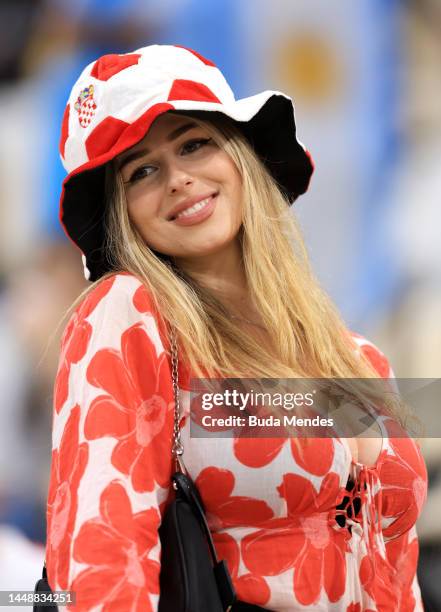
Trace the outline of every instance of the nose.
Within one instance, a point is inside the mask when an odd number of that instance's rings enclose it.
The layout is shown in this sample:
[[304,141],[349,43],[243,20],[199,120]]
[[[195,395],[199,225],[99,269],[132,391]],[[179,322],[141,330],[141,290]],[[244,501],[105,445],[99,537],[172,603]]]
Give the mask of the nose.
[[168,190],[170,195],[174,195],[183,189],[183,188],[191,186],[193,183],[193,178],[183,169],[177,167],[169,168],[169,181]]

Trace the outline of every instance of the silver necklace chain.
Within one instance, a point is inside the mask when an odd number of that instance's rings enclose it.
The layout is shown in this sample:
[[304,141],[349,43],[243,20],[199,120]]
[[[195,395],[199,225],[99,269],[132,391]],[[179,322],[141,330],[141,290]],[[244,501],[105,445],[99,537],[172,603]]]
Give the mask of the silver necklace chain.
[[[174,418],[173,437],[172,454],[178,467],[183,471],[183,463],[181,459],[184,452],[184,448],[181,441],[180,418],[180,403],[179,388],[178,365],[178,353],[176,335],[176,331],[174,327],[172,327],[170,333],[171,356],[172,372],[172,382],[174,397]],[[262,325],[245,318],[230,314],[230,317],[237,320],[253,325],[262,329],[266,329]]]
[[170,332],[172,371],[172,381],[174,396],[174,418],[173,439],[172,454],[177,464],[179,464],[179,458],[183,455],[184,449],[181,441],[180,418],[180,404],[179,389],[178,366],[178,354],[176,336],[176,331],[174,327],[172,327]]

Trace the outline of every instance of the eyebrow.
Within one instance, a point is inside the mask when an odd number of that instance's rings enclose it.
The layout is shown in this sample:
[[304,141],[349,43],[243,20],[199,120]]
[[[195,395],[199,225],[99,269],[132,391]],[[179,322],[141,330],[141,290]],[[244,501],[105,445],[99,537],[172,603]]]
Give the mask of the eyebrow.
[[[146,155],[150,153],[150,150],[147,148],[143,148],[132,152],[127,155],[119,162],[118,167],[119,172],[129,163]],[[197,123],[191,122],[178,127],[166,136],[166,142],[171,142],[175,140],[186,132],[195,127],[197,127]]]

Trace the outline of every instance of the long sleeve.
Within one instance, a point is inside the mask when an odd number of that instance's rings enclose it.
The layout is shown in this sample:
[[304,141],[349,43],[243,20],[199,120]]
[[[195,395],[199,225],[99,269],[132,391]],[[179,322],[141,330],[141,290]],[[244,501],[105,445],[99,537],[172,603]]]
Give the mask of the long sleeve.
[[128,274],[118,274],[105,280],[93,289],[75,312],[68,324],[62,339],[60,359],[54,393],[53,444],[51,473],[48,499],[47,568],[51,589],[73,590],[76,594],[75,612],[90,610],[117,611],[156,610],[159,597],[160,546],[158,532],[163,506],[169,492],[173,419],[173,395],[169,365],[147,291],[136,278]]
[[[379,471],[382,487],[382,500],[383,532],[387,562],[392,573],[397,595],[396,609],[402,612],[418,612],[424,610],[417,575],[419,544],[415,524],[426,498],[427,486],[427,474],[424,461],[417,443],[397,424],[393,424],[388,432],[389,453],[382,463]],[[355,339],[362,353],[371,363],[381,377],[388,378],[391,383],[395,383],[395,375],[386,357],[374,344],[358,335]],[[396,509],[401,507],[401,513]],[[394,390],[399,391],[396,385]]]
[[400,612],[408,612],[423,611],[423,606],[417,576],[418,553],[419,551],[418,540],[415,525],[411,530],[404,533],[397,538],[386,542],[386,550],[387,558],[394,570],[400,599]]

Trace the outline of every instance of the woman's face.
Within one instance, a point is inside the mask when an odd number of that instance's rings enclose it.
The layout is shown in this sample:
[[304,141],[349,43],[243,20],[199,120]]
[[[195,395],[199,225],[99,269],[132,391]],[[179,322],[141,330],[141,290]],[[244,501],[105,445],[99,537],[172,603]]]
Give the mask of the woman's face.
[[181,116],[165,113],[156,119],[145,138],[117,158],[117,166],[124,181],[129,217],[149,247],[163,254],[178,258],[192,258],[220,252],[236,238],[242,222],[242,181],[238,169],[230,157],[214,142],[205,128],[197,126],[190,117]]

